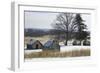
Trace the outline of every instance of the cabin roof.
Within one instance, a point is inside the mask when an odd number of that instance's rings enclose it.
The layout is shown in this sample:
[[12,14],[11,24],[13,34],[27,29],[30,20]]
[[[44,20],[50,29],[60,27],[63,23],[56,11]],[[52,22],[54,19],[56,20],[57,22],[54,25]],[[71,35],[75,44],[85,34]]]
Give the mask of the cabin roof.
[[44,45],[45,47],[49,47],[53,44],[53,40],[51,40],[47,41]]
[[40,41],[38,40],[30,39],[30,42],[29,40],[28,44],[32,44],[31,45],[38,41],[40,44]]

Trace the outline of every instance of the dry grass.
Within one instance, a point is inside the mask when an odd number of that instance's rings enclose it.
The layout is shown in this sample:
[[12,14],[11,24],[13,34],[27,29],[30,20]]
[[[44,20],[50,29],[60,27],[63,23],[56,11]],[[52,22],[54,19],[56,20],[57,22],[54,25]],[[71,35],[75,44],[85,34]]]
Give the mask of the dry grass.
[[65,57],[73,57],[86,56],[90,56],[90,49],[87,49],[83,50],[76,50],[63,52],[59,52],[55,51],[57,52],[51,51],[46,51],[40,52],[36,52],[28,54],[25,53],[24,56],[24,58],[31,58],[29,59],[34,58],[44,58],[57,57],[62,57],[60,58]]

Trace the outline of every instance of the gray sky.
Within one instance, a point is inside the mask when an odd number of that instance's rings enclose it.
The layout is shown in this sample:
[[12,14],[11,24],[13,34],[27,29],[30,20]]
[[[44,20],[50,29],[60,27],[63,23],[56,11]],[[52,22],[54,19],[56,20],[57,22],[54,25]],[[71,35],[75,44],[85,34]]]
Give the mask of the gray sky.
[[[46,29],[52,29],[51,22],[52,24],[55,19],[56,21],[56,17],[59,13],[43,12],[31,12],[33,11],[29,12],[27,12],[29,11],[25,12],[25,28],[33,28]],[[91,19],[91,15],[85,14],[81,14],[81,15],[84,21],[85,20],[84,24],[85,23],[87,26],[89,31],[90,29],[91,21],[90,23]]]
[[25,28],[34,28],[47,29],[52,29],[51,22],[52,24],[53,20],[55,20],[57,15],[60,13],[51,13],[45,12],[47,13],[43,12],[25,12]]

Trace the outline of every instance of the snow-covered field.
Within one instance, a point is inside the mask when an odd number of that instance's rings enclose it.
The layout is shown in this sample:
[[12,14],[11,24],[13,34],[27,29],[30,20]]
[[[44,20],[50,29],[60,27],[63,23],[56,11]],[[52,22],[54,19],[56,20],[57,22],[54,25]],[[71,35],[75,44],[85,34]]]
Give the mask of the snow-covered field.
[[25,50],[24,53],[28,54],[34,52],[42,52],[42,49],[37,49],[35,50]]
[[[80,50],[85,49],[83,50],[87,49],[90,49],[90,46],[61,46],[60,51],[63,52],[67,51]],[[40,49],[36,50],[25,50],[25,53],[28,54],[34,52],[41,52],[42,50],[43,49]],[[29,59],[25,59],[25,62],[31,62],[39,60],[41,61],[42,58],[38,58],[34,59],[36,58],[33,58]]]
[[[90,49],[90,46],[61,46],[60,49],[61,52],[67,51],[78,50],[86,49]],[[28,54],[34,52],[42,52],[42,49],[37,49],[35,50],[25,50],[25,53]]]
[[79,50],[86,49],[90,49],[90,46],[61,46],[60,51],[62,52],[66,51]]

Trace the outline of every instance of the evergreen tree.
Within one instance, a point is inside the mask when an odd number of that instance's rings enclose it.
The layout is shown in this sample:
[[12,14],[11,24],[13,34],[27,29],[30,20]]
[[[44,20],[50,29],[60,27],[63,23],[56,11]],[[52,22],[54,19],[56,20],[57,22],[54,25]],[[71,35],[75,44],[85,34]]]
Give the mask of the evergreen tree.
[[84,21],[81,16],[80,14],[76,14],[75,21],[77,24],[78,28],[77,33],[75,37],[76,37],[76,39],[80,41],[80,45],[81,43],[81,41],[86,38],[88,34],[87,33],[87,32],[83,30],[86,29],[87,26],[83,23]]

